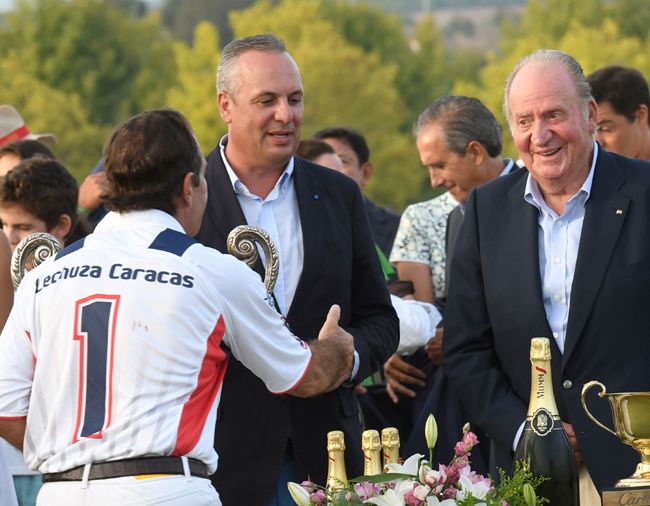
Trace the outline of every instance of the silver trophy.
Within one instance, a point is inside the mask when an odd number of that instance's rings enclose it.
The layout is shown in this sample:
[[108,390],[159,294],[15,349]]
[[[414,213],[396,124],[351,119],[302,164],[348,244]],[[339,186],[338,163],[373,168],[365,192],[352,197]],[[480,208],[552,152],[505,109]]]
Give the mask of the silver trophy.
[[227,248],[229,253],[240,260],[244,261],[251,269],[259,258],[259,254],[255,242],[261,245],[265,258],[265,273],[264,282],[267,293],[272,294],[279,272],[279,256],[276,248],[268,233],[260,227],[248,225],[240,225],[232,230],[228,235],[227,240]]
[[11,259],[11,280],[16,290],[24,277],[27,261],[31,258],[31,268],[35,268],[48,258],[55,255],[61,250],[61,246],[58,240],[50,234],[41,232],[31,234],[20,241],[13,253]]

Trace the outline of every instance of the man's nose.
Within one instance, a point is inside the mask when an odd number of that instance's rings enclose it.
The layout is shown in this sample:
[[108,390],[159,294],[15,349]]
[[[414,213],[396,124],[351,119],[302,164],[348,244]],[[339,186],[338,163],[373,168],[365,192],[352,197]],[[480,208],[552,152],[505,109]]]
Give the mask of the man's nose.
[[443,177],[438,173],[434,171],[430,171],[430,178],[431,186],[434,188],[438,188],[443,186],[445,181]]
[[545,145],[550,139],[552,137],[551,132],[547,125],[545,121],[537,121],[533,123],[531,137],[532,142],[537,145]]
[[293,119],[293,110],[287,99],[285,98],[279,100],[277,106],[275,110],[275,120],[284,123],[290,123]]

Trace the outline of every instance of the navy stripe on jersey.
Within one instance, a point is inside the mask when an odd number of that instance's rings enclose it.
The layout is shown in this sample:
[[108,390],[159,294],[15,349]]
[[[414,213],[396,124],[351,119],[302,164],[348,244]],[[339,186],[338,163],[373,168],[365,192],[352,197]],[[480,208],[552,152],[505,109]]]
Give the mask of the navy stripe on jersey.
[[57,260],[61,258],[82,248],[84,244],[85,238],[83,238],[66,247],[57,254],[55,258]]
[[174,254],[181,257],[188,248],[197,242],[191,237],[184,233],[168,228],[160,233],[153,241],[149,248]]

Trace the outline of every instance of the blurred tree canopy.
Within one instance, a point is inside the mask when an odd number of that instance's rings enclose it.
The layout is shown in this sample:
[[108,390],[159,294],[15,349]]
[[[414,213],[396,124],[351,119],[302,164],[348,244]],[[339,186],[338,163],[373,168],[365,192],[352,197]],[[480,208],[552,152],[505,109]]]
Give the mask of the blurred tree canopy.
[[[305,92],[304,138],[327,126],[342,125],[356,128],[367,137],[376,171],[367,193],[374,199],[397,209],[434,195],[419,161],[410,128],[420,112],[437,97],[451,92],[476,96],[492,109],[505,127],[502,110],[502,86],[517,59],[541,47],[557,47],[574,55],[588,73],[610,63],[633,66],[650,76],[650,3],[646,0],[528,0],[520,20],[503,17],[499,49],[491,53],[446,46],[434,16],[421,14],[408,23],[369,1],[321,0],[195,0],[188,2],[165,0],[160,9],[149,11],[144,0],[17,0],[15,10],[0,16],[0,68],[3,80],[0,103],[14,103],[33,131],[54,132],[60,140],[54,150],[80,180],[95,163],[111,127],[141,110],[165,106],[177,108],[190,119],[204,152],[210,152],[226,129],[218,114],[215,97],[215,75],[222,45],[233,38],[270,31],[283,38],[301,70]],[[505,129],[505,154],[514,154],[509,132]]]
[[[20,64],[17,72],[2,74],[9,83],[2,91],[2,103],[13,103],[33,128],[48,117],[56,121],[44,128],[60,137],[57,153],[76,176],[80,177],[93,167],[100,155],[105,134],[113,125],[142,110],[164,106],[168,88],[174,83],[176,76],[175,60],[168,57],[172,52],[171,38],[161,28],[158,14],[154,13],[142,18],[132,2],[104,0],[19,0],[14,11],[5,15],[0,32],[0,60],[15,58]],[[27,83],[55,92],[64,99],[44,103],[39,93],[28,96],[15,84],[23,79]],[[70,113],[75,120],[66,131],[55,127],[64,125],[66,120],[55,117]],[[34,116],[28,115],[25,110],[33,110]],[[41,101],[42,110],[34,105]]]

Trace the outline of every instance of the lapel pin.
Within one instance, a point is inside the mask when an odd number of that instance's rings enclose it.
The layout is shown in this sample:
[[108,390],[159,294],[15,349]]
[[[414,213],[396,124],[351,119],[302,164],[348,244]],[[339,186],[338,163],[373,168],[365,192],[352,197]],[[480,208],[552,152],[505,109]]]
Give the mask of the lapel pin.
[[623,210],[620,209],[616,209],[616,215],[621,215],[623,214]]
[[315,193],[314,195],[313,193],[313,199],[315,200],[319,200],[320,196],[319,198],[319,194]]

